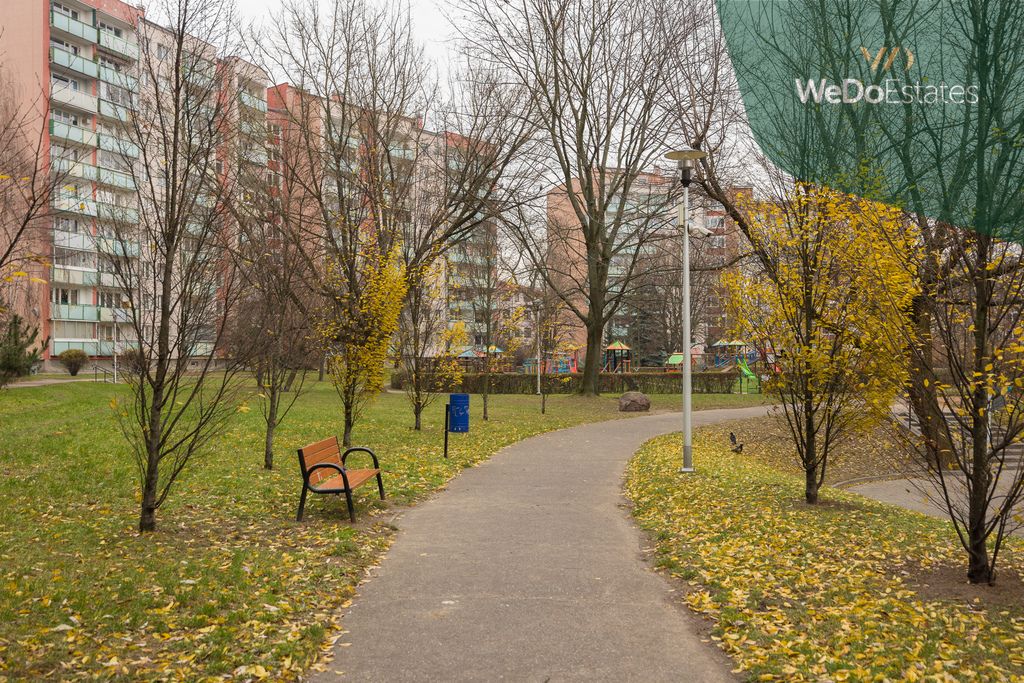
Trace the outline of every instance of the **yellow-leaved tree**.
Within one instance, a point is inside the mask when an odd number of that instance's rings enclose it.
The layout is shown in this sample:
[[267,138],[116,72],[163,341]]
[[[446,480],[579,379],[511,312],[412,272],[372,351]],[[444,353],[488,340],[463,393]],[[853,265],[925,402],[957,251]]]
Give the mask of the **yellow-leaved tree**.
[[883,418],[907,379],[905,339],[909,307],[916,287],[904,264],[915,244],[913,229],[895,208],[799,182],[775,201],[746,201],[753,239],[766,252],[770,266],[761,272],[723,273],[731,316],[739,336],[753,342],[765,354],[768,377],[764,390],[779,403],[806,475],[805,500],[816,504],[833,445],[846,434],[868,426]]
[[390,342],[396,331],[406,289],[404,269],[397,246],[386,252],[371,242],[365,246],[361,254],[349,263],[328,262],[324,270],[324,279],[335,294],[318,321],[316,330],[326,355],[325,368],[343,403],[344,417],[343,445],[351,446],[352,431],[366,403],[382,389]]

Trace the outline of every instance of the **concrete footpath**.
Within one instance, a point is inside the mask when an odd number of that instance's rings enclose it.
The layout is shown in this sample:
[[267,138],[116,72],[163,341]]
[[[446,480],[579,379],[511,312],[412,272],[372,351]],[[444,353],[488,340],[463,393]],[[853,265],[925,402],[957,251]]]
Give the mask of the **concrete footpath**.
[[[338,641],[333,662],[312,680],[407,681],[554,681],[571,680],[634,681],[734,681],[728,659],[713,644],[701,642],[698,621],[683,608],[668,582],[649,568],[641,555],[641,535],[622,506],[622,474],[627,461],[645,439],[680,429],[680,414],[674,413],[591,424],[541,435],[508,447],[477,468],[468,469],[436,497],[404,513],[396,523],[400,530],[385,559],[342,619],[347,632]],[[763,416],[767,407],[694,412],[694,425]]]

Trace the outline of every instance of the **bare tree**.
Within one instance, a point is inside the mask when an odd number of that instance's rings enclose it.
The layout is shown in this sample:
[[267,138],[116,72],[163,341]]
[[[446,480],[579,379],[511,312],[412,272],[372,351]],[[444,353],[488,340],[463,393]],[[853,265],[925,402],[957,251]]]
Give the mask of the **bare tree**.
[[149,22],[140,23],[139,93],[112,86],[108,96],[115,101],[123,125],[113,136],[120,140],[121,184],[134,188],[133,192],[111,192],[104,197],[111,228],[99,237],[102,270],[112,275],[126,304],[124,319],[114,322],[129,327],[128,344],[136,346],[136,371],[127,373],[131,402],[119,411],[122,428],[138,463],[141,494],[140,531],[155,531],[157,510],[167,498],[177,477],[235,411],[236,376],[242,359],[223,357],[220,352],[229,314],[240,294],[231,264],[223,259],[232,222],[226,204],[234,200],[233,173],[217,173],[218,156],[233,146],[230,111],[239,100],[218,64],[234,19],[231,4],[213,0],[168,0],[150,8],[151,14],[168,18],[166,28]]
[[[234,217],[239,227],[239,240],[234,250],[239,277],[246,290],[239,300],[238,312],[233,316],[231,346],[238,355],[249,358],[255,374],[265,426],[264,468],[272,469],[275,432],[302,394],[308,370],[319,363],[310,315],[321,308],[316,292],[308,287],[307,264],[293,236],[302,219],[287,212],[292,204],[283,193],[279,166],[282,151],[276,135],[262,135],[246,142],[247,149],[267,152],[256,156],[269,159],[268,166],[242,163],[238,180],[241,190]],[[261,131],[264,124],[256,121]]]
[[514,310],[510,305],[515,285],[510,274],[515,271],[514,264],[509,263],[510,255],[500,246],[499,231],[495,221],[481,225],[473,239],[462,243],[452,253],[449,268],[455,270],[458,285],[453,294],[458,303],[457,309],[460,314],[469,316],[466,325],[472,346],[483,354],[483,381],[482,388],[483,420],[489,419],[489,395],[494,362],[499,353],[512,353],[517,342],[513,332],[523,312]]
[[418,114],[425,110],[432,95],[421,49],[413,42],[407,10],[372,7],[361,0],[336,0],[325,4],[312,0],[289,1],[267,35],[257,38],[257,57],[271,71],[286,74],[292,83],[275,91],[284,147],[292,152],[282,155],[282,173],[290,214],[302,217],[293,236],[310,277],[309,283],[328,304],[319,313],[321,342],[328,355],[327,366],[343,403],[345,444],[350,443],[352,431],[364,402],[379,391],[383,360],[399,313],[390,300],[395,293],[394,273],[400,273],[404,292],[403,228],[411,219],[411,196],[423,127]]
[[[458,4],[468,18],[461,35],[470,57],[499,70],[529,93],[531,106],[521,115],[532,117],[543,138],[544,148],[535,152],[532,159],[535,176],[557,186],[550,198],[559,205],[552,221],[518,215],[508,223],[517,230],[522,248],[539,267],[548,283],[586,327],[587,345],[582,392],[596,395],[605,327],[635,275],[638,258],[648,240],[658,236],[658,227],[665,224],[665,210],[675,202],[671,185],[666,193],[646,193],[637,183],[674,141],[670,126],[672,113],[663,105],[668,72],[679,45],[693,32],[695,15],[679,5],[658,0],[524,0],[498,4],[467,0]],[[557,261],[549,257],[554,249],[561,249]]]

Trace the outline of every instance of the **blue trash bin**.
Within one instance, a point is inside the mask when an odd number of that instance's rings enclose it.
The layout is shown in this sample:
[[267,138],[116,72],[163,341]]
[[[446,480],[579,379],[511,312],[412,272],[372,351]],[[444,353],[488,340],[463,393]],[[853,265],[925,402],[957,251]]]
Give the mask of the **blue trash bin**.
[[469,410],[469,394],[460,393],[458,394],[450,394],[449,403],[449,427],[448,431],[454,433],[468,433],[470,419]]

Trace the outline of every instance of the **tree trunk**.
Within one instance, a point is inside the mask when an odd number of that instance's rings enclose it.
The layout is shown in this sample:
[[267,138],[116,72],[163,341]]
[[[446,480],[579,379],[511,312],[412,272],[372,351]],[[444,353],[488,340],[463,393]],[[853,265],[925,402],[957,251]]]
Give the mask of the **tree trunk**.
[[581,394],[588,396],[599,396],[599,377],[601,369],[601,358],[603,350],[603,322],[591,317],[587,322],[587,343],[581,388]]
[[139,532],[151,532],[156,530],[157,490],[159,478],[159,465],[158,454],[154,452],[155,445],[146,445],[150,450],[147,460],[147,465],[143,487],[141,510],[139,525]]
[[544,414],[546,413],[546,393],[542,393],[541,409],[541,413]]
[[273,442],[277,421],[277,402],[279,397],[276,394],[276,390],[273,390],[270,399],[269,409],[267,415],[265,443],[264,468],[270,470],[273,466]]
[[928,466],[947,467],[952,459],[953,449],[944,426],[945,418],[939,405],[935,381],[934,355],[931,334],[932,319],[927,296],[919,295],[914,298],[911,313],[911,319],[915,338],[908,351],[910,364],[910,381],[908,385],[910,408],[918,418],[925,445]]
[[414,412],[414,429],[417,431],[421,431],[421,418],[423,407],[419,401],[415,401],[413,406]]
[[353,406],[347,402],[344,408],[344,421],[343,446],[347,448],[351,446],[351,440],[354,421],[354,417]]
[[325,378],[325,357],[321,356],[319,361],[318,376],[318,381],[323,382]]
[[818,503],[818,493],[819,489],[818,480],[818,469],[815,465],[805,469],[806,480],[805,478],[805,497],[806,503],[813,505]]

